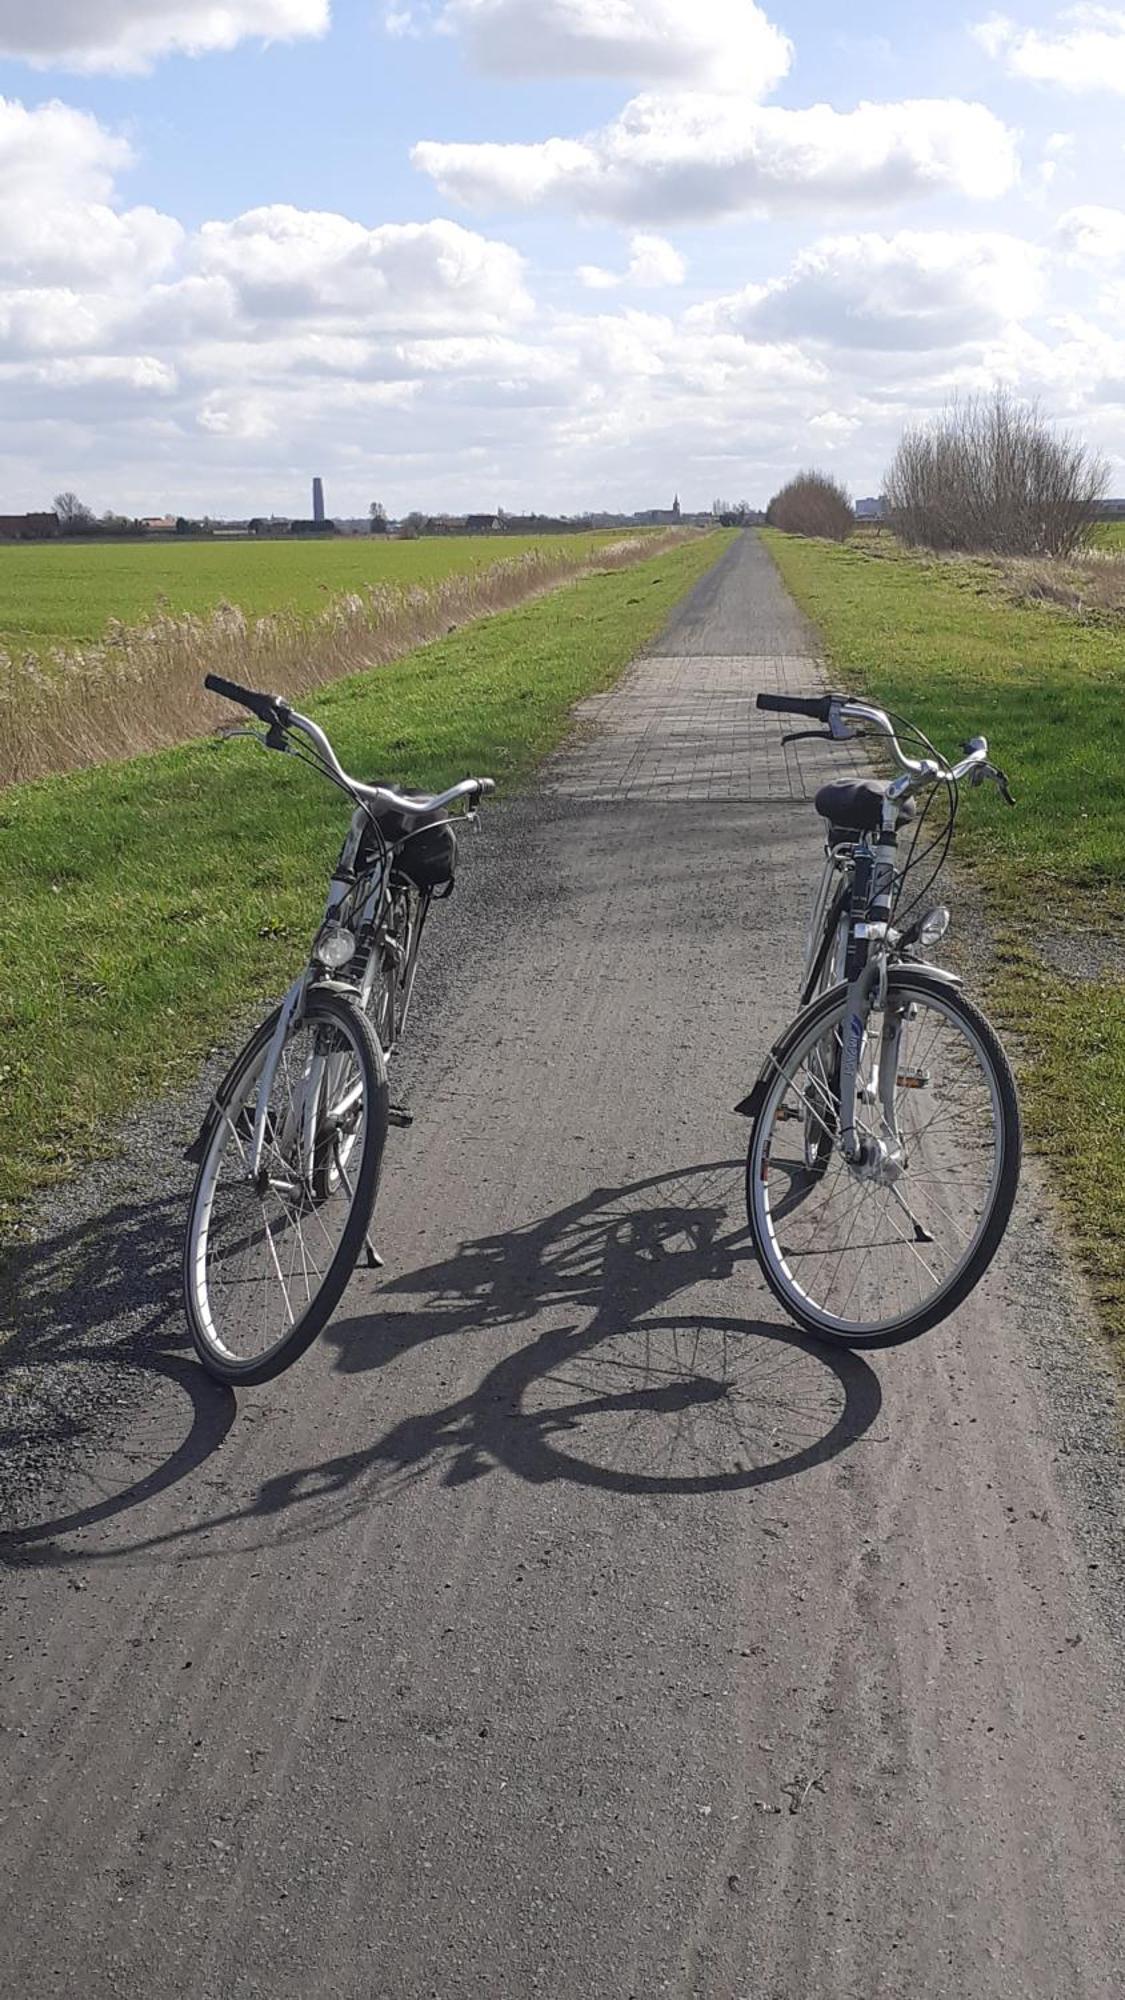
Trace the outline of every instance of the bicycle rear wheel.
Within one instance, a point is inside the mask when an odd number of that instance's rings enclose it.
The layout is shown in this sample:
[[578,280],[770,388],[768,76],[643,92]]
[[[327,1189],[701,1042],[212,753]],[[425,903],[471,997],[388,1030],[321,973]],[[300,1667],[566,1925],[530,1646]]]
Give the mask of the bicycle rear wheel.
[[184,1262],[184,1297],[193,1340],[208,1373],[231,1385],[261,1384],[292,1364],[308,1348],[339,1302],[363,1245],[373,1207],[387,1131],[387,1089],[384,1059],[372,1026],[358,1008],[341,995],[314,989],[284,1041],[269,1091],[261,1171],[253,1180],[248,1171],[262,1075],[276,1016],[253,1036],[228,1078],[222,1105],[204,1148],[191,1201]]
[[[856,1129],[876,1154],[881,1143],[890,1155],[882,1164],[857,1170],[842,1153],[836,1092],[847,993],[839,986],[806,1009],[775,1048],[763,1078],[747,1158],[747,1215],[765,1279],[790,1315],[811,1333],[852,1346],[875,1346],[913,1339],[945,1318],[979,1282],[1004,1234],[1018,1184],[1021,1148],[1019,1103],[1008,1060],[985,1017],[953,986],[922,967],[895,967],[889,973],[886,1012],[872,1017],[862,1048],[856,1106]],[[894,1128],[885,1121],[878,1081],[886,1024],[897,1024],[898,1039],[891,1052]],[[809,1158],[809,1124],[822,1129],[822,1143]]]

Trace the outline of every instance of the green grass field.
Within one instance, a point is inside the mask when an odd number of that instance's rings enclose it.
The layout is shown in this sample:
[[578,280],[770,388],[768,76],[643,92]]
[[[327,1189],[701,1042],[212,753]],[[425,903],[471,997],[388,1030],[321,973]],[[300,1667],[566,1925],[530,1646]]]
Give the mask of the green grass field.
[[[0,545],[0,649],[37,651],[99,639],[111,619],[132,625],[148,617],[163,599],[173,612],[204,613],[226,600],[253,617],[281,609],[315,614],[334,596],[367,584],[425,584],[560,541],[560,536],[429,537],[411,543],[368,537],[281,541],[176,541],[88,544],[66,542]],[[587,551],[622,537],[621,530],[564,537],[567,544]]]
[[1095,546],[1125,553],[1125,521],[1101,522],[1094,531],[1093,542]]
[[992,789],[964,794],[954,853],[988,900],[999,946],[986,1000],[1016,1040],[1030,1131],[1055,1170],[1108,1327],[1125,1359],[1125,977],[1089,976],[1125,962],[1125,825],[1121,775],[1125,767],[1125,629],[1084,622],[1051,606],[1015,606],[985,563],[926,561],[768,534],[766,540],[791,591],[823,633],[836,685],[869,694],[914,719],[950,754],[971,734],[986,733],[992,754],[1009,776],[1018,807],[1010,811]]
[[[250,744],[211,741],[8,790],[0,798],[0,1207],[10,1204],[111,1141],[114,1121],[136,1098],[182,1081],[255,999],[280,991],[303,963],[347,816],[336,794],[299,766],[264,756]],[[635,652],[658,632],[673,606],[730,544],[731,534],[716,532],[621,572],[599,572],[510,613],[480,621],[391,665],[340,681],[311,704],[351,769],[421,789],[439,789],[471,770],[512,786],[558,741],[576,699],[611,682]]]

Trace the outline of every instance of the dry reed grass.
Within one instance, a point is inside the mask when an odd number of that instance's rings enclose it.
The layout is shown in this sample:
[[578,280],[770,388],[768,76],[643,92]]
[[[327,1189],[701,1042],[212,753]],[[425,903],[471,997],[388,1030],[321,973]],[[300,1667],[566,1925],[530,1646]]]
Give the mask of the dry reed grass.
[[1009,590],[1017,602],[1055,605],[1072,616],[1096,623],[1125,624],[1125,551],[1091,548],[1068,558],[1006,561],[999,566]]
[[222,604],[206,616],[159,614],[143,626],[112,625],[97,645],[18,657],[0,649],[0,787],[133,756],[193,739],[231,716],[230,705],[204,692],[201,681],[207,671],[296,699],[342,676],[383,665],[480,617],[507,610],[581,575],[629,567],[690,539],[693,530],[674,530],[657,536],[635,536],[602,547],[592,555],[567,547],[531,551],[425,586],[377,586],[340,596],[314,618],[288,612],[248,619],[236,606]]

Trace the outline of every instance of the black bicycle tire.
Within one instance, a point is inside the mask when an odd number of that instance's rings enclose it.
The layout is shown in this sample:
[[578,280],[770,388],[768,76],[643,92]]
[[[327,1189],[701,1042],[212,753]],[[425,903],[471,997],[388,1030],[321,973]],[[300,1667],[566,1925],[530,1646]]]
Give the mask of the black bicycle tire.
[[[748,1141],[745,1190],[748,1222],[757,1260],[765,1281],[790,1318],[817,1339],[856,1350],[902,1345],[921,1336],[948,1317],[972,1292],[989,1267],[1006,1232],[1019,1183],[1022,1154],[1022,1121],[1015,1079],[1007,1056],[988,1018],[956,985],[920,966],[893,966],[888,973],[888,992],[920,988],[924,996],[939,993],[944,1005],[968,1021],[994,1072],[1000,1109],[1001,1164],[988,1220],[970,1259],[949,1289],[941,1291],[915,1315],[891,1329],[864,1335],[834,1332],[796,1304],[774,1270],[760,1233],[753,1194],[757,1140],[766,1112],[765,1100],[754,1119]],[[818,1011],[828,1018],[838,1009],[848,989],[839,984],[799,1014],[773,1047],[767,1077],[784,1066],[789,1056],[814,1025]]]
[[[191,1274],[194,1217],[217,1132],[212,1132],[198,1167],[189,1207],[182,1272],[185,1310],[196,1353],[210,1377],[232,1388],[255,1386],[274,1379],[295,1363],[307,1350],[330,1319],[349,1282],[368,1231],[375,1202],[388,1129],[389,1097],[383,1053],[369,1018],[356,1003],[344,995],[314,988],[306,1004],[305,1019],[348,1017],[369,1070],[364,1079],[365,1094],[370,1093],[365,1122],[363,1151],[351,1210],[338,1247],[315,1299],[283,1340],[264,1357],[240,1363],[215,1355],[197,1321]],[[250,1038],[225,1079],[233,1104],[238,1086],[276,1027],[276,1010]]]

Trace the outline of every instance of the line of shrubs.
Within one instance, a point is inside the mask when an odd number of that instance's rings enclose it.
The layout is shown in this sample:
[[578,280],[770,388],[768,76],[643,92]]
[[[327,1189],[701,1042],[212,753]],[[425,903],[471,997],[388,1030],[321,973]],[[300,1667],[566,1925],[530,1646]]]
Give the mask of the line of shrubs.
[[[1009,555],[1066,556],[1086,542],[1100,513],[1110,477],[1107,462],[1071,434],[1054,428],[1035,405],[1021,402],[1005,389],[954,403],[934,422],[905,430],[886,478],[884,521],[906,545],[953,553],[993,552]],[[853,532],[857,520],[846,488],[826,474],[807,470],[791,480],[770,500],[766,523],[785,532],[843,541]]]

